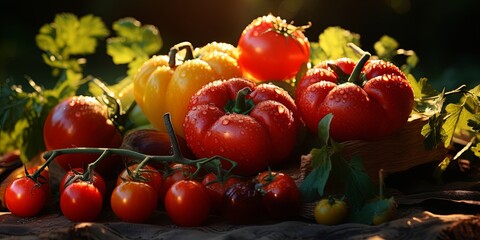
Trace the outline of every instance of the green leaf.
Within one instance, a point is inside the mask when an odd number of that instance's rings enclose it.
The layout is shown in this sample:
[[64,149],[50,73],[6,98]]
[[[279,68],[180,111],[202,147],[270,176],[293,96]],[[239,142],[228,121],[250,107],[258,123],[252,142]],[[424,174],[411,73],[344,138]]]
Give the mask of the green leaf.
[[332,166],[330,155],[328,152],[327,146],[322,147],[324,148],[318,149],[312,149],[310,153],[312,157],[312,171],[307,175],[302,183],[299,188],[305,201],[310,202],[314,201],[323,195],[325,186],[329,177]]
[[321,146],[325,146],[328,145],[329,141],[329,135],[330,125],[333,118],[333,114],[331,113],[330,113],[326,115],[319,121],[318,128],[318,135],[320,142]]
[[378,40],[378,41],[374,43],[374,48],[378,57],[382,59],[387,61],[391,61],[394,55],[395,56],[396,55],[396,51],[399,47],[399,43],[393,38],[389,36],[385,35]]
[[465,111],[464,105],[456,104],[451,103],[447,105],[445,109],[447,113],[446,119],[443,125],[442,124],[442,128],[445,133],[444,145],[447,149],[450,146],[455,133],[456,128],[459,123],[464,122],[466,123],[468,118],[466,115],[468,115],[468,111]]
[[480,157],[480,143],[478,143],[473,147],[472,146],[471,150],[474,154],[475,156]]
[[346,190],[345,194],[346,196],[354,207],[363,204],[367,200],[373,198],[375,195],[375,188],[370,176],[366,173],[361,157],[353,157],[348,163],[349,170],[348,179],[346,182]]
[[394,199],[392,196],[391,198],[381,199],[376,200],[364,205],[361,209],[355,211],[351,211],[351,213],[349,216],[349,222],[372,225],[375,217],[378,216],[378,217],[386,215],[392,210],[396,204]]
[[449,165],[453,157],[452,155],[448,155],[438,164],[433,173],[433,177],[437,183],[441,184],[443,182],[442,179],[442,175],[445,171]]
[[337,26],[326,28],[319,36],[319,43],[311,42],[311,51],[310,60],[313,64],[317,64],[322,61],[333,59],[337,59],[343,57],[347,57],[351,58],[356,61],[360,57],[354,52],[355,51],[346,44],[353,43],[358,46],[360,45],[360,35],[356,34]]
[[113,28],[118,36],[107,39],[107,52],[112,58],[115,64],[129,64],[128,76],[134,76],[138,70],[139,67],[152,55],[158,52],[161,48],[163,43],[157,28],[152,25],[146,25],[142,26],[140,22],[133,18],[124,18],[117,21],[113,24]]
[[434,149],[438,146],[440,142],[443,142],[446,136],[446,134],[443,129],[442,126],[444,122],[444,121],[443,117],[439,114],[435,114],[430,117],[427,124],[422,127],[421,134],[425,137],[424,141],[424,145],[425,149],[430,150]]

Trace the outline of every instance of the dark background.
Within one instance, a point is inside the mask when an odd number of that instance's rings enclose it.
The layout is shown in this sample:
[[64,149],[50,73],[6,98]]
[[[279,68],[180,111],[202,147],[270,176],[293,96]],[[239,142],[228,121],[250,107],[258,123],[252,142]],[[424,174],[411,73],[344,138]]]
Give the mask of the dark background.
[[[385,34],[397,39],[401,48],[415,50],[421,61],[414,72],[416,78],[425,77],[438,89],[444,88],[451,89],[465,83],[471,87],[480,83],[480,1],[470,0],[371,0],[364,1],[344,0],[327,1],[323,0],[174,0],[170,1],[150,0],[123,1],[119,0],[74,0],[54,1],[10,1],[2,3],[0,14],[0,81],[10,78],[18,82],[24,81],[25,74],[48,87],[54,80],[50,74],[50,68],[41,60],[41,51],[36,47],[35,36],[42,25],[53,21],[55,14],[63,12],[71,12],[80,17],[89,14],[101,17],[110,30],[113,22],[124,17],[133,17],[143,23],[157,26],[165,44],[159,53],[166,53],[169,47],[178,42],[188,40],[198,47],[213,41],[222,41],[236,44],[242,29],[256,17],[270,13],[280,16],[288,21],[294,21],[295,25],[305,25],[310,21],[313,25],[305,32],[310,41],[318,41],[318,35],[328,26],[339,26],[361,35],[361,45],[365,50],[373,52],[373,43]],[[98,46],[96,54],[87,56],[88,61],[85,72],[98,77],[108,82],[113,82],[124,74],[126,67],[114,65],[105,50],[104,41]]]

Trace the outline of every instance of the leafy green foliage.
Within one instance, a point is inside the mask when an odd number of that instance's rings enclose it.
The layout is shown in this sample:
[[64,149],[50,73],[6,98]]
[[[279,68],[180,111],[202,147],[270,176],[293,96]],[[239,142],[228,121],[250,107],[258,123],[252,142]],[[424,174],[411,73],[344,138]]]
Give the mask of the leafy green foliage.
[[359,58],[359,55],[355,53],[353,49],[348,46],[348,43],[353,43],[358,46],[360,45],[360,35],[349,31],[337,26],[326,28],[319,36],[319,42],[311,42],[311,51],[310,62],[315,65],[323,61],[331,59],[337,59],[343,57],[347,57],[351,58],[355,60]]
[[37,46],[45,52],[42,56],[45,62],[53,68],[55,77],[59,75],[62,69],[67,69],[77,73],[82,71],[82,66],[86,60],[81,58],[79,59],[72,58],[72,55],[85,55],[94,53],[99,40],[109,35],[109,32],[100,18],[92,15],[87,15],[80,18],[70,13],[62,13],[56,15],[53,22],[42,26],[39,31],[39,33],[36,37]]
[[107,40],[107,53],[112,56],[114,64],[129,64],[128,74],[130,77],[134,76],[138,69],[149,57],[157,52],[161,49],[163,43],[158,30],[154,25],[146,25],[142,26],[140,22],[133,18],[124,18],[117,21],[113,24],[113,28],[118,36],[109,38]]
[[399,43],[393,38],[384,34],[374,45],[374,48],[376,52],[378,58],[391,62],[396,62],[397,57],[402,55],[406,57],[405,61],[402,65],[398,64],[403,72],[408,75],[411,71],[418,63],[419,60],[418,57],[414,51],[410,50],[399,49]]
[[318,199],[324,195],[325,187],[331,175],[345,185],[345,195],[351,205],[356,208],[361,206],[365,203],[367,199],[371,199],[375,196],[373,183],[370,178],[366,173],[361,159],[357,157],[347,161],[341,154],[342,145],[329,138],[329,133],[330,125],[333,115],[328,113],[319,123],[319,148],[313,148],[310,153],[312,160],[311,166],[312,170],[305,178],[300,186],[300,190],[305,200],[310,202]]
[[[95,53],[99,40],[103,39],[109,35],[109,31],[106,27],[101,18],[91,15],[87,15],[80,18],[70,13],[62,13],[56,15],[53,22],[42,26],[36,38],[37,46],[44,51],[42,56],[46,64],[52,67],[56,83],[55,87],[49,90],[37,85],[32,79],[27,79],[32,90],[26,91],[21,87],[8,82],[0,82],[0,123],[1,131],[0,154],[16,149],[20,149],[22,161],[26,162],[45,149],[43,138],[43,124],[51,109],[65,98],[78,94],[81,85],[95,78],[89,77],[83,78],[83,67],[86,63],[86,59],[81,56]],[[119,36],[109,39],[108,50],[114,57],[115,63],[129,63],[132,71],[151,54],[159,50],[162,44],[158,31],[155,27],[148,25],[143,27],[137,20],[126,18],[116,22],[113,27]],[[97,96],[105,100],[112,108],[115,113],[121,112],[113,102],[112,96],[102,97],[106,92],[97,90]],[[132,82],[128,77],[111,88],[119,92]]]

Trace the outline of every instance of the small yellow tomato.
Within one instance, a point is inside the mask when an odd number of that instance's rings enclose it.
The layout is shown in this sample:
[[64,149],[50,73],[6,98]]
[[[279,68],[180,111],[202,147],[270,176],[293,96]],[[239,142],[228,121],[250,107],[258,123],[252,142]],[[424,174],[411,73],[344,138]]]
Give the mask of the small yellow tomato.
[[348,208],[346,202],[340,199],[335,198],[331,196],[329,198],[321,199],[316,205],[314,209],[314,216],[317,223],[327,225],[334,225],[342,223],[345,219],[348,212]]

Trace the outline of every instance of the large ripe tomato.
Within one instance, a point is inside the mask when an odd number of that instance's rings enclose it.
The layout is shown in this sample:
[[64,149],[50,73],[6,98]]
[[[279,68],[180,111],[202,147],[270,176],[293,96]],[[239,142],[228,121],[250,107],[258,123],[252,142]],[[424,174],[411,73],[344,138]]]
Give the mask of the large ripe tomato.
[[206,188],[208,193],[212,204],[212,210],[217,213],[220,212],[224,194],[226,189],[231,186],[244,180],[240,179],[242,178],[232,176],[223,181],[219,179],[215,173],[209,173],[202,178],[202,183]]
[[92,221],[96,219],[99,215],[102,209],[103,204],[103,200],[102,193],[95,187],[93,183],[80,181],[77,181],[67,186],[61,194],[60,199],[60,206],[61,210],[65,217],[71,221],[79,222],[84,221]]
[[274,172],[266,171],[259,174],[256,179],[258,181],[262,195],[262,202],[269,215],[274,218],[282,220],[294,216],[299,213],[302,201],[300,192],[295,182],[290,175],[279,172]]
[[238,43],[239,55],[238,60],[238,64],[244,75],[251,77],[259,81],[280,80],[287,80],[293,78],[299,70],[301,65],[308,62],[310,54],[310,45],[308,40],[303,33],[304,27],[296,27],[282,19],[269,14],[269,15],[260,17],[254,20],[246,27],[242,33]]
[[[122,136],[113,123],[108,117],[107,108],[93,97],[85,96],[75,96],[66,99],[61,102],[51,110],[45,122],[43,131],[44,135],[44,139],[47,150],[78,147],[107,147],[114,148],[119,147],[122,143]],[[93,162],[99,156],[94,154],[70,154],[57,157],[55,160],[61,167],[67,171],[71,168],[79,168],[86,164]],[[104,173],[113,172],[116,166],[121,166],[120,162],[115,158],[107,158],[95,169],[100,173]]]
[[157,207],[158,200],[157,193],[151,186],[143,182],[129,181],[124,181],[115,187],[111,195],[110,204],[113,211],[117,217],[123,221],[137,223],[145,222],[150,217]]
[[[72,178],[76,176],[78,174],[83,174],[84,172],[83,168],[74,168],[76,169],[69,170],[62,178],[59,184],[59,193],[62,194],[67,185],[73,183],[73,182],[70,182]],[[93,173],[92,182],[94,186],[98,189],[102,196],[103,197],[105,196],[106,192],[106,183],[102,176],[100,175],[95,171]],[[78,181],[82,181],[78,179],[75,182]]]
[[210,200],[205,186],[198,182],[191,180],[181,180],[170,187],[165,197],[165,208],[168,215],[175,224],[182,227],[190,227],[201,226],[207,218],[209,214],[211,206]]
[[[188,112],[184,122],[185,138],[192,151],[198,158],[211,157],[218,155],[234,161],[238,164],[233,170],[236,175],[251,176],[266,168],[268,165],[277,166],[288,161],[296,145],[297,130],[300,123],[294,101],[286,91],[279,87],[272,84],[257,84],[247,79],[241,78],[233,78],[226,80],[219,80],[204,86],[191,99]],[[228,164],[222,164],[224,168],[229,168]]]
[[36,215],[43,209],[47,202],[48,197],[46,192],[43,187],[40,186],[31,179],[27,177],[22,177],[12,181],[7,187],[5,193],[5,199],[6,205],[10,212],[15,215],[21,217],[31,217]]

